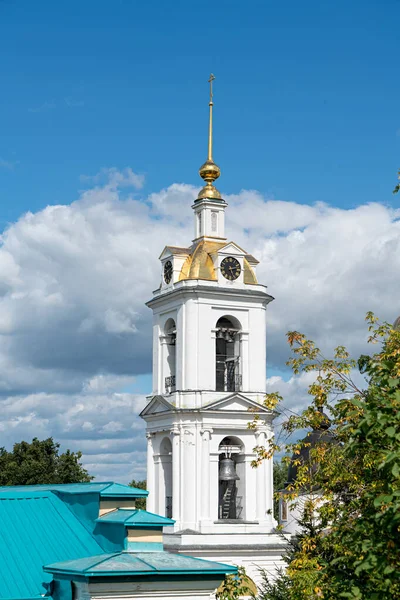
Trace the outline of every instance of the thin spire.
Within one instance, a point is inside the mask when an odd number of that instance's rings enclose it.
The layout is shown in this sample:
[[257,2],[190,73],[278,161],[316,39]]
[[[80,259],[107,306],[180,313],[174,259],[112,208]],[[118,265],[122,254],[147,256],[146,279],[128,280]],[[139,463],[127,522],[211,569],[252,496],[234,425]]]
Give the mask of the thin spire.
[[212,120],[213,114],[213,81],[215,80],[215,76],[211,73],[209,78],[210,88],[209,114],[209,128],[208,151],[208,160],[212,162],[212,146],[213,124]]
[[210,85],[209,114],[208,155],[208,157],[206,161],[199,170],[199,174],[206,183],[206,184],[201,190],[198,196],[197,200],[207,199],[205,198],[214,199],[221,199],[221,194],[212,183],[220,176],[220,169],[214,162],[212,157],[213,143],[213,81],[216,79],[212,72],[208,81]]

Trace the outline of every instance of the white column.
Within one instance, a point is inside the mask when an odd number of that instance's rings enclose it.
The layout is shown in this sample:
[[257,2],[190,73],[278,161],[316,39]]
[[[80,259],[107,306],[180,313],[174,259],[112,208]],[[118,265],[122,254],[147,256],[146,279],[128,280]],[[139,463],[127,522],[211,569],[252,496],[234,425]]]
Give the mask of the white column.
[[167,361],[168,355],[168,350],[167,343],[168,339],[167,336],[160,335],[160,352],[161,356],[160,381],[160,385],[159,387],[161,395],[166,393],[165,382],[165,378],[170,375],[169,371],[168,360]]
[[149,493],[146,504],[147,509],[150,513],[155,511],[155,475],[154,471],[155,467],[154,462],[154,452],[153,448],[152,439],[155,434],[148,432],[146,433],[147,443],[147,479],[146,486]]
[[179,530],[180,528],[181,517],[180,508],[180,491],[181,487],[180,474],[180,429],[175,425],[171,431],[172,443],[172,512],[173,518],[176,522],[175,525],[175,529]]
[[[185,346],[186,342],[185,337],[185,305],[183,304],[178,308],[177,315],[177,332],[175,357],[176,363],[176,390],[184,390],[186,385],[185,380],[185,366],[186,362],[185,357]],[[180,402],[177,394],[176,393],[177,403],[177,407],[180,407]]]
[[194,390],[198,389],[198,384],[197,380],[199,353],[198,342],[198,306],[197,302],[194,298],[190,298],[186,301],[185,308],[185,328],[184,332],[185,338],[185,347],[184,351],[185,355],[184,378],[185,389],[189,389]]
[[240,332],[240,358],[241,364],[242,386],[242,391],[250,391],[249,378],[249,346],[248,348],[249,334],[245,331]]
[[218,509],[219,497],[219,481],[218,477],[219,473],[219,456],[218,452],[210,455],[210,501],[211,505],[210,510],[210,515],[211,521],[215,521],[219,519]]
[[[265,460],[256,469],[256,517],[259,522],[265,521],[267,519],[266,510],[266,490],[265,467]],[[257,430],[255,433],[257,446],[265,446],[266,440],[265,430]]]
[[198,508],[197,504],[198,496],[198,486],[196,482],[198,465],[196,461],[196,430],[193,423],[191,426],[187,425],[183,428],[181,433],[182,461],[180,472],[182,495],[182,508],[181,512],[182,518],[181,525],[182,529],[196,529],[196,516]]
[[202,469],[201,474],[201,521],[210,521],[210,446],[210,442],[212,431],[211,427],[208,429],[202,429],[200,432],[202,437],[201,468]]
[[158,316],[154,315],[153,318],[153,363],[152,361],[153,369],[152,368],[153,376],[153,382],[152,386],[153,394],[161,393],[160,387],[161,375],[160,345],[159,342],[159,329]]

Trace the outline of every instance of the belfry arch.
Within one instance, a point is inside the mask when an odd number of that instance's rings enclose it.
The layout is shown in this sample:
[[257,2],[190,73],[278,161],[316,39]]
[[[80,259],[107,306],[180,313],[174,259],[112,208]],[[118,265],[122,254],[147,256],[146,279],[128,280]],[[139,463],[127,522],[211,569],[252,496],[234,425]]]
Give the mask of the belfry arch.
[[246,490],[244,454],[244,444],[237,436],[226,436],[220,443],[218,449],[219,456],[218,485],[219,492],[218,497],[218,518],[220,521],[229,520],[240,520],[245,518],[245,506]]
[[242,382],[241,369],[240,340],[241,324],[235,317],[229,316],[224,316],[219,318],[216,324],[215,334],[215,369],[216,391],[224,391],[229,392],[240,391]]
[[166,437],[161,441],[160,448],[160,470],[161,468],[160,485],[159,513],[169,518],[172,518],[172,446],[170,438]]

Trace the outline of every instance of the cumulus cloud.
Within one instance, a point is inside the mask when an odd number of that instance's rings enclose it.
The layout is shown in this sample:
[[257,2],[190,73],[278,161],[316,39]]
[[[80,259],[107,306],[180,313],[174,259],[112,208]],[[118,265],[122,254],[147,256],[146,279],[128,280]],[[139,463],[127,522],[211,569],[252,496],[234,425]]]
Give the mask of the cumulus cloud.
[[140,190],[144,184],[144,175],[134,173],[132,169],[128,167],[122,170],[119,170],[114,167],[112,168],[104,168],[94,176],[86,175],[81,175],[80,179],[84,183],[99,184],[104,186],[105,190],[115,190],[118,188],[133,187]]
[[[87,187],[72,204],[47,207],[38,213],[27,213],[2,233],[0,252],[0,400],[3,419],[2,435],[5,445],[34,436],[52,435],[64,445],[84,452],[87,467],[101,478],[127,480],[144,475],[145,453],[143,425],[137,415],[145,402],[144,397],[128,393],[133,377],[151,372],[151,312],[143,305],[160,282],[159,255],[164,244],[187,245],[193,237],[191,206],[198,190],[188,184],[176,184],[146,197],[138,196],[145,180],[129,168],[123,170],[105,169],[95,176],[82,178]],[[266,199],[255,191],[245,191],[227,197],[227,236],[259,259],[258,277],[276,299],[268,308],[268,361],[272,368],[283,369],[288,353],[284,332],[299,329],[317,341],[325,349],[344,343],[356,354],[365,350],[364,314],[371,309],[383,318],[392,321],[398,314],[400,251],[399,213],[378,203],[347,210],[321,204],[312,206]],[[303,381],[282,382],[291,407],[305,402]]]

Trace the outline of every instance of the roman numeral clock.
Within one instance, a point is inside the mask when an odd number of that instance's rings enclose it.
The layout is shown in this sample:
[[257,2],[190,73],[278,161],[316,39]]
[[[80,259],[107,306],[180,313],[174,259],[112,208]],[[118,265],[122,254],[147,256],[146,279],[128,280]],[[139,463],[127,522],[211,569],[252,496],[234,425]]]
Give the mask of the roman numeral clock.
[[230,256],[223,259],[220,266],[222,275],[227,279],[231,281],[236,280],[240,276],[241,270],[241,266],[239,262],[236,258]]

